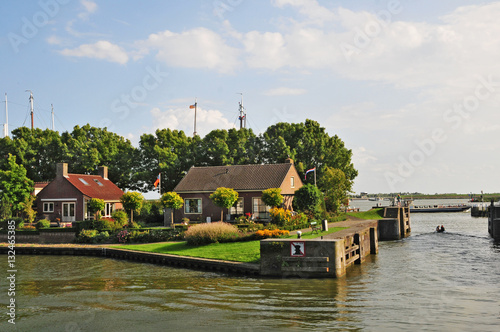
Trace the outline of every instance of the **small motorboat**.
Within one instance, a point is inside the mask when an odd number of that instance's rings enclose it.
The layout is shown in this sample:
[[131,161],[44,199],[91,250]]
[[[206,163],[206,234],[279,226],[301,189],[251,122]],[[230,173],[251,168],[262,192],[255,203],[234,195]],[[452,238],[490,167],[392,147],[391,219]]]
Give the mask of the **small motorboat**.
[[444,226],[437,226],[436,228],[436,232],[441,233],[445,231],[445,230]]

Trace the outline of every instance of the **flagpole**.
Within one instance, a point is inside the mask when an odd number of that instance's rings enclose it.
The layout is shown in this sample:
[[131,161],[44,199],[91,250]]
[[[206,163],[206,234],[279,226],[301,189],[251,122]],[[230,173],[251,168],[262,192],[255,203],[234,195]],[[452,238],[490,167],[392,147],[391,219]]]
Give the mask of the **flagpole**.
[[160,197],[161,197],[161,171],[159,174],[159,184],[158,185]]
[[196,122],[197,106],[197,98],[195,98],[195,102],[194,107],[195,105],[194,109],[195,107],[194,125],[194,130],[193,137],[197,135],[196,128]]
[[316,166],[314,169],[314,180],[315,186],[317,186],[316,183]]

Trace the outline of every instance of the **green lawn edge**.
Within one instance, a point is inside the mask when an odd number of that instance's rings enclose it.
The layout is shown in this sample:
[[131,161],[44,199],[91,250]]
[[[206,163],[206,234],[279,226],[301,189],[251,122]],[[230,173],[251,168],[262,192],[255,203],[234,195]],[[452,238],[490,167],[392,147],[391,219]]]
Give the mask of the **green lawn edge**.
[[369,220],[374,220],[383,219],[384,208],[377,208],[366,211],[360,212],[347,212],[346,214],[350,216],[362,219]]
[[[146,252],[158,253],[175,255],[210,259],[232,261],[246,263],[260,263],[260,239],[253,241],[217,243],[199,246],[189,246],[185,241],[179,242],[167,242],[142,244],[118,245],[108,246],[111,248],[132,250]],[[302,239],[311,239],[330,234],[346,228],[347,227],[331,227],[328,231],[311,234],[311,232],[306,232],[302,234]],[[295,238],[298,236],[294,234],[287,238]]]

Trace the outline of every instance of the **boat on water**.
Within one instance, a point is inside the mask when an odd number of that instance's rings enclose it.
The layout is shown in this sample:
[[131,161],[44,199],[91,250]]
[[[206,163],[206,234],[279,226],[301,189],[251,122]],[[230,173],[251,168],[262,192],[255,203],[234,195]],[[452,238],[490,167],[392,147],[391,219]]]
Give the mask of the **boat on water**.
[[460,205],[423,205],[419,206],[411,205],[410,208],[410,213],[428,213],[449,212],[465,212],[471,209],[471,205],[462,204]]

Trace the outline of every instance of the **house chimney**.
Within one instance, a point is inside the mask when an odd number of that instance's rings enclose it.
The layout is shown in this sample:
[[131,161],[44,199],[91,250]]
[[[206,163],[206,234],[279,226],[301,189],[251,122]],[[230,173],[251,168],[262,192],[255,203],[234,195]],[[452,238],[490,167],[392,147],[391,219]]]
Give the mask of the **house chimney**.
[[100,175],[103,179],[108,180],[108,167],[106,166],[99,166],[98,171],[98,175]]
[[57,163],[56,168],[56,177],[63,177],[68,178],[68,164],[66,163]]
[[288,157],[285,161],[285,163],[288,163],[293,165],[294,163],[293,159],[289,158]]

